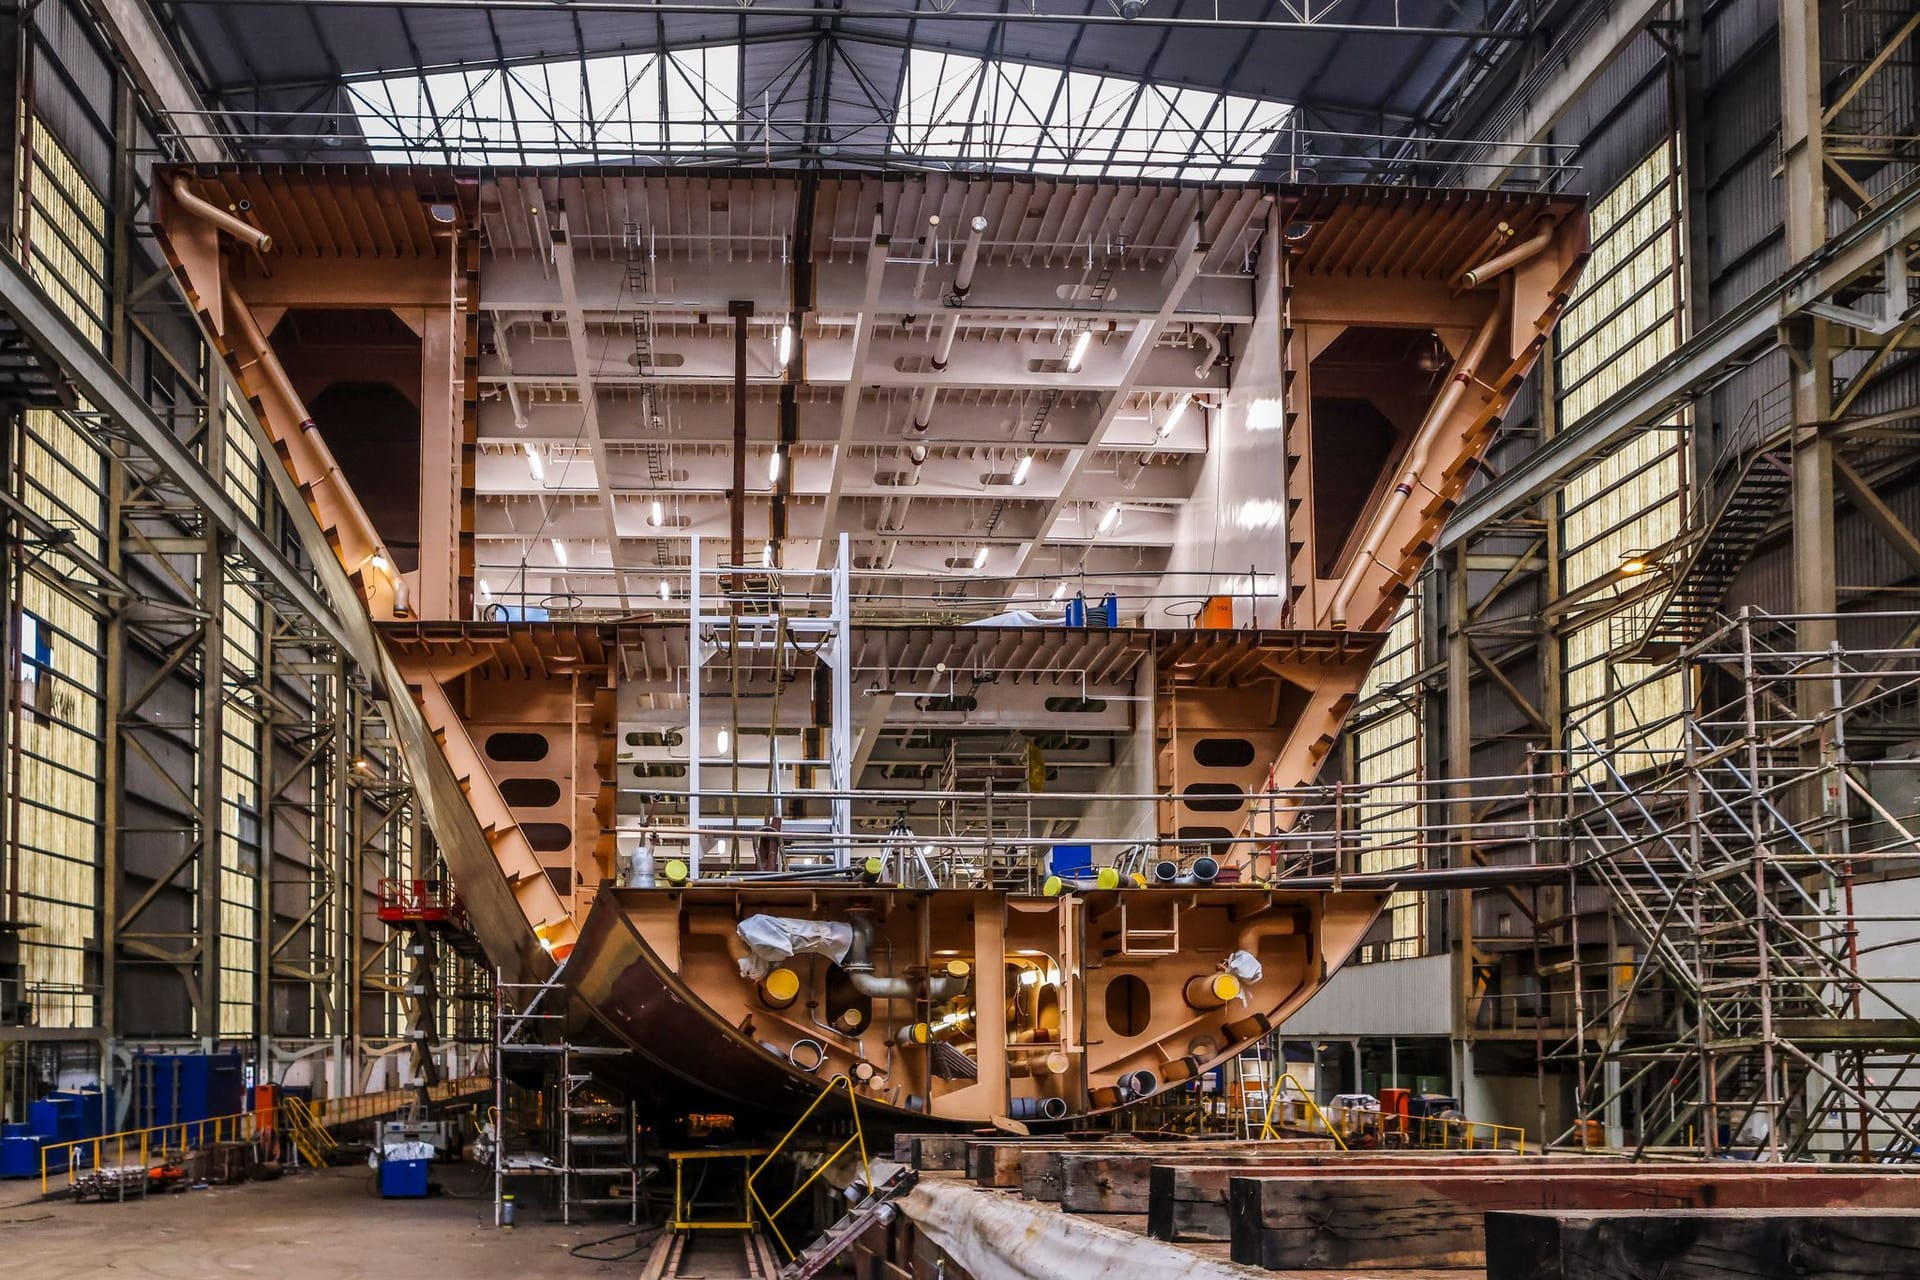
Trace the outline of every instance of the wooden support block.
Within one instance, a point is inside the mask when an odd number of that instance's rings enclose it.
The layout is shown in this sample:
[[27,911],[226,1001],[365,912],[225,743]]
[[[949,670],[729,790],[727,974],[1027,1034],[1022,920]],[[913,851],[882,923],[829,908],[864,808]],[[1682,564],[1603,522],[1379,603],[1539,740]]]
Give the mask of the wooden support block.
[[960,1133],[906,1134],[896,1138],[896,1158],[923,1172],[953,1171],[963,1167],[966,1142],[974,1140],[975,1135]]
[[965,1145],[964,1166],[968,1178],[983,1186],[1000,1187],[1019,1186],[1019,1153],[1023,1148],[1063,1142],[1062,1138],[1051,1136],[974,1138]]
[[1377,1176],[1345,1174],[1315,1178],[1233,1176],[1229,1182],[1232,1258],[1238,1262],[1278,1269],[1328,1269],[1373,1266],[1471,1266],[1484,1264],[1484,1213],[1501,1210],[1616,1210],[1709,1208],[1778,1209],[1846,1207],[1920,1209],[1920,1177],[1902,1173],[1792,1171],[1779,1166],[1747,1166],[1745,1172],[1715,1167],[1712,1172],[1657,1172],[1639,1169],[1546,1176],[1536,1170],[1523,1177],[1500,1171]]
[[1233,1177],[1282,1175],[1301,1169],[1320,1177],[1357,1171],[1377,1176],[1445,1170],[1517,1169],[1532,1171],[1585,1171],[1625,1165],[1620,1157],[1580,1156],[1524,1156],[1512,1154],[1444,1152],[1387,1152],[1378,1154],[1328,1154],[1273,1158],[1257,1156],[1218,1159],[1184,1158],[1155,1161],[1148,1176],[1147,1231],[1154,1238],[1182,1242],[1230,1240],[1229,1184]]
[[1158,1164],[1187,1162],[1283,1168],[1295,1162],[1313,1163],[1320,1159],[1338,1162],[1356,1158],[1336,1153],[1330,1140],[1291,1140],[1228,1146],[1221,1144],[1210,1150],[1156,1150],[1152,1147],[1102,1151],[1062,1152],[1057,1162],[1058,1200],[1064,1212],[1148,1214],[1151,1169]]
[[[1049,1202],[1059,1202],[1065,1182],[1065,1160],[1070,1156],[1110,1156],[1130,1151],[1148,1155],[1204,1155],[1263,1149],[1272,1153],[1304,1149],[1327,1150],[1333,1145],[1327,1139],[1286,1139],[1259,1143],[1236,1142],[1231,1140],[1159,1142],[1116,1141],[1090,1144],[1064,1144],[1024,1150],[1021,1155],[1021,1188],[1027,1198]],[[1299,1143],[1313,1144],[1303,1149]]]
[[1753,1210],[1645,1210],[1621,1213],[1495,1212],[1486,1214],[1487,1280],[1633,1280],[1656,1275],[1662,1280],[1857,1280],[1862,1277],[1920,1276],[1920,1213],[1892,1210],[1823,1209],[1754,1211]]

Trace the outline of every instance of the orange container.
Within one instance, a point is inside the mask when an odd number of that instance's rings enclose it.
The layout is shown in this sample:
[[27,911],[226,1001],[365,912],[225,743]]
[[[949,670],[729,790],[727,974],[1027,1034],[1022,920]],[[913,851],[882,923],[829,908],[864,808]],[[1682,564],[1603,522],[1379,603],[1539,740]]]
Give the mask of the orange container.
[[1199,628],[1204,629],[1232,629],[1234,622],[1233,596],[1215,595],[1207,598],[1199,617]]

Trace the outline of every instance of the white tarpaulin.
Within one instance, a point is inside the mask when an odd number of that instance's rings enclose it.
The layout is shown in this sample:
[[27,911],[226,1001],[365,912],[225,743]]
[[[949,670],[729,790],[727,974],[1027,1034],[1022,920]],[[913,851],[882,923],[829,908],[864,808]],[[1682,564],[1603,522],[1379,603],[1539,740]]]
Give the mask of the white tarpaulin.
[[1243,986],[1249,986],[1260,981],[1263,975],[1263,968],[1255,956],[1244,950],[1236,950],[1228,956],[1223,965],[1224,970],[1239,980]]
[[1051,1206],[983,1192],[964,1182],[923,1179],[901,1203],[902,1211],[924,1235],[970,1275],[985,1280],[1115,1280],[1122,1277],[1151,1277],[1155,1280],[1247,1280],[1251,1277],[1272,1277],[1271,1272],[1211,1259],[1174,1245],[1066,1214]]
[[837,964],[844,960],[851,946],[853,937],[851,926],[845,923],[807,920],[756,914],[741,921],[735,928],[751,954],[740,961],[741,976],[754,981],[764,978],[772,968],[803,953],[824,955]]

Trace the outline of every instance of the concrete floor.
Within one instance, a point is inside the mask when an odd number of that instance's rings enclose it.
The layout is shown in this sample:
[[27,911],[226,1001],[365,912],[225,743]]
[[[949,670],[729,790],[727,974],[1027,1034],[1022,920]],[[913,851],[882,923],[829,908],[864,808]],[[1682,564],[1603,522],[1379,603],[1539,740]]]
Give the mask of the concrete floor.
[[369,1194],[367,1169],[339,1169],[293,1175],[276,1182],[194,1191],[121,1203],[39,1202],[32,1182],[0,1182],[0,1274],[146,1277],[195,1280],[211,1277],[254,1277],[263,1280],[502,1280],[633,1275],[641,1258],[611,1264],[570,1257],[568,1248],[621,1230],[616,1222],[567,1227],[545,1222],[545,1211],[525,1205],[514,1231],[493,1228],[489,1185],[475,1169],[436,1167],[436,1179],[482,1199],[381,1200]]

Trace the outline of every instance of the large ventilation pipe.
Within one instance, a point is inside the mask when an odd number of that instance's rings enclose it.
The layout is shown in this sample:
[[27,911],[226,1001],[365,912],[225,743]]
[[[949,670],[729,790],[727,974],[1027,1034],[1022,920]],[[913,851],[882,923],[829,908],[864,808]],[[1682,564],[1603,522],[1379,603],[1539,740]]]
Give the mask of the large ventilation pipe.
[[1064,877],[1050,874],[1043,883],[1042,890],[1044,896],[1056,897],[1082,890],[1108,890],[1121,888],[1125,880],[1114,867],[1099,868],[1094,877]]
[[949,304],[956,305],[963,301],[969,293],[981,246],[982,238],[988,226],[988,220],[983,216],[976,215],[969,224],[969,234],[962,251]]
[[273,242],[270,235],[226,210],[220,208],[195,194],[191,189],[185,175],[176,175],[171,188],[172,193],[183,207],[200,218],[232,234],[243,243],[248,244],[264,254],[271,249]]
[[1204,326],[1195,325],[1192,330],[1194,336],[1207,351],[1195,368],[1195,377],[1206,378],[1221,354],[1222,344],[1218,334],[1213,330]]
[[[969,234],[962,251],[952,290],[947,299],[949,307],[957,307],[963,303],[970,290],[979,255],[982,238],[989,222],[982,216],[975,216],[970,223]],[[943,371],[947,368],[958,325],[958,315],[948,311],[939,321],[931,367],[936,371]],[[938,390],[927,386],[916,394],[912,423],[914,432],[923,433],[928,429]]]
[[1435,440],[1475,377],[1505,310],[1503,297],[1471,340],[1443,390],[1419,426],[1398,481],[1371,524],[1365,542],[1350,562],[1330,607],[1329,624],[1334,629],[1345,629],[1347,610],[1364,574],[1374,562],[1394,523],[1422,477]]
[[1222,971],[1194,976],[1188,980],[1184,987],[1183,995],[1188,1007],[1198,1010],[1218,1009],[1241,995],[1242,987],[1240,980],[1234,974]]
[[874,923],[870,913],[862,911],[849,912],[848,923],[852,931],[852,942],[841,965],[855,989],[865,996],[877,999],[911,999],[923,997],[934,1003],[943,1003],[965,993],[972,969],[963,961],[951,961],[942,973],[930,974],[923,982],[902,976],[882,977],[874,973],[871,958]]
[[1502,273],[1523,264],[1540,254],[1551,244],[1554,225],[1552,218],[1543,218],[1537,232],[1527,240],[1513,246],[1463,273],[1459,282],[1461,288],[1472,288],[1490,281]]

